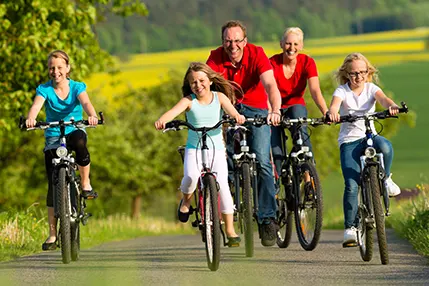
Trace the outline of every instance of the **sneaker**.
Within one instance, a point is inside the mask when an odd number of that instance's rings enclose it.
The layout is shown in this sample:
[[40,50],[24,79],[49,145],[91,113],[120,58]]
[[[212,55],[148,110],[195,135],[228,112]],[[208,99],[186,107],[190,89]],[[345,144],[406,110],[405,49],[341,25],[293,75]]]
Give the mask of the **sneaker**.
[[276,243],[278,228],[277,222],[272,218],[268,220],[263,222],[260,226],[260,231],[261,243],[262,245],[267,247],[272,246]]
[[398,185],[394,183],[392,179],[391,178],[392,174],[390,174],[388,178],[385,181],[385,186],[387,190],[389,197],[394,197],[400,194],[401,192],[401,191]]
[[345,229],[344,234],[343,247],[353,247],[357,246],[357,229],[354,227],[349,228]]

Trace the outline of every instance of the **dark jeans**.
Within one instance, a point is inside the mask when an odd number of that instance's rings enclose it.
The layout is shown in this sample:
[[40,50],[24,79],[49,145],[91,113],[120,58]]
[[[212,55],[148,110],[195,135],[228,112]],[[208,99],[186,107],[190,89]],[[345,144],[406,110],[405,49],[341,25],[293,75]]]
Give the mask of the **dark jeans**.
[[[366,138],[350,142],[341,144],[340,149],[341,166],[345,185],[343,201],[344,219],[344,224],[345,228],[349,228],[353,226],[357,226],[358,196],[358,187],[360,183],[360,176],[361,170],[360,161],[360,157],[363,153],[366,146]],[[373,139],[375,149],[379,152],[383,153],[383,159],[386,175],[389,176],[393,158],[393,149],[391,143],[385,138],[381,136],[375,136]]]
[[[256,158],[259,162],[258,177],[258,200],[259,204],[258,223],[262,223],[269,218],[276,218],[277,205],[275,198],[275,190],[272,166],[270,160],[270,126],[266,125],[258,127],[249,125],[250,133],[247,139],[251,152],[256,154]],[[236,106],[238,112],[246,117],[254,117],[258,115],[264,117],[268,116],[268,110],[264,109],[259,109],[241,104]],[[233,170],[232,156],[234,151],[233,139],[230,133],[228,133],[227,138],[228,167],[230,171]]]
[[[283,132],[283,128],[279,126],[271,126],[271,145],[273,158],[277,174],[281,175],[280,174],[281,170],[282,159],[287,150],[282,150],[281,136],[281,132]],[[305,106],[301,105],[294,105],[282,110],[282,114],[286,117],[293,119],[307,117],[307,110]],[[309,147],[312,152],[312,146],[308,134],[306,126],[302,126],[300,129],[301,136],[303,141],[303,145]],[[293,135],[296,131],[296,127],[291,127],[289,132]],[[296,138],[292,138],[294,143],[296,140]]]
[[[87,140],[87,136],[85,132],[78,129],[66,135],[66,143],[69,150],[75,151],[76,157],[76,163],[80,166],[87,166],[90,162],[90,155],[86,146]],[[48,207],[53,207],[53,189],[54,181],[53,183],[54,167],[52,161],[53,158],[59,158],[56,154],[56,149],[50,149],[44,151],[45,157],[45,166],[48,179],[48,190],[47,199],[46,203]]]

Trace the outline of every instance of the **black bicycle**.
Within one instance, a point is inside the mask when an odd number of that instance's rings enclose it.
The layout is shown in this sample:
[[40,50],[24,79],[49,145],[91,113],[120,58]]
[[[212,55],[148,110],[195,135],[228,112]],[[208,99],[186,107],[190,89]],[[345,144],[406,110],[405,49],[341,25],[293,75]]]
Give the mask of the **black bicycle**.
[[[197,184],[197,189],[194,193],[195,207],[190,206],[190,214],[195,214],[195,221],[191,223],[193,227],[197,227],[201,231],[202,240],[205,244],[208,267],[212,272],[218,269],[220,261],[220,235],[223,237],[224,246],[228,245],[225,234],[221,226],[221,215],[218,208],[219,200],[219,186],[216,179],[216,174],[211,171],[211,166],[208,153],[209,149],[207,142],[208,132],[219,128],[222,124],[232,122],[232,119],[221,119],[214,127],[201,127],[197,128],[188,122],[180,120],[174,120],[167,123],[165,127],[164,132],[172,130],[177,131],[181,130],[185,127],[196,132],[201,132],[201,142],[202,166],[201,175]],[[183,153],[184,148],[179,146],[179,152],[184,159]]]
[[[369,113],[362,115],[350,115],[340,116],[340,123],[345,122],[353,122],[364,119],[366,132],[366,146],[363,153],[360,157],[361,168],[359,193],[358,194],[358,212],[357,243],[359,247],[361,256],[364,261],[369,261],[372,259],[374,242],[373,237],[373,230],[376,229],[381,263],[388,264],[389,260],[388,254],[387,239],[385,229],[385,216],[389,216],[389,197],[384,183],[387,177],[384,169],[383,154],[377,152],[373,145],[373,139],[376,135],[372,131],[370,123],[379,119],[394,118],[399,117],[390,115],[389,110],[379,112]],[[408,113],[408,108],[404,102],[401,102],[402,108],[399,109],[399,113]],[[357,245],[348,245],[352,247]]]
[[[322,189],[319,177],[314,162],[313,155],[308,146],[303,146],[303,138],[299,130],[301,126],[306,125],[315,126],[325,124],[324,119],[299,118],[293,119],[283,117],[281,123],[282,130],[281,135],[281,144],[284,155],[281,167],[280,180],[281,184],[277,195],[278,213],[278,220],[279,230],[277,234],[277,245],[281,248],[285,248],[289,246],[292,234],[292,215],[294,215],[296,228],[298,239],[303,249],[310,251],[314,249],[317,245],[320,237],[322,226],[322,216],[323,206]],[[293,145],[288,155],[286,143],[288,138],[284,129],[294,126]]]
[[240,125],[234,124],[227,129],[233,132],[234,153],[232,157],[233,161],[233,195],[236,208],[234,215],[236,220],[238,220],[239,227],[242,234],[244,233],[245,247],[246,258],[254,256],[254,239],[253,232],[254,220],[257,220],[258,206],[258,182],[257,178],[258,172],[258,162],[256,158],[256,154],[250,152],[250,148],[247,142],[247,137],[250,131],[246,125],[249,124],[256,126],[261,126],[268,123],[265,117],[257,117],[253,118],[246,118],[245,125]]
[[[87,120],[82,120],[76,121],[72,119],[68,121],[61,120],[56,122],[37,122],[35,126],[31,128],[26,128],[25,122],[25,118],[21,116],[19,127],[28,131],[40,129],[44,130],[48,128],[56,127],[60,127],[60,146],[55,150],[58,157],[53,159],[54,173],[53,171],[54,193],[54,209],[55,217],[59,220],[59,224],[57,246],[61,248],[62,258],[63,263],[66,264],[79,259],[80,245],[80,223],[86,226],[88,218],[93,214],[85,212],[86,204],[86,199],[81,195],[80,178],[76,173],[77,167],[73,153],[67,148],[65,130],[67,126],[72,125],[78,128],[96,127],[89,124]],[[103,112],[99,112],[100,118],[97,124],[104,124]]]

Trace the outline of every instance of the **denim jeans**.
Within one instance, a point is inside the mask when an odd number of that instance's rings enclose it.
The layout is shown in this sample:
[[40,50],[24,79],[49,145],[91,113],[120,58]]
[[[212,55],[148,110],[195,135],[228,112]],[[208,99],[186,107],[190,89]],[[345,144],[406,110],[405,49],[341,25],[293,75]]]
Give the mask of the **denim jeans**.
[[[287,150],[282,150],[281,138],[281,134],[283,128],[279,126],[271,126],[271,143],[272,153],[276,170],[280,176],[281,169],[282,159]],[[307,117],[307,110],[305,106],[297,104],[290,107],[282,110],[282,114],[286,117],[293,119]],[[300,131],[304,146],[308,146],[312,152],[311,142],[308,135],[306,126],[301,126]],[[292,135],[295,134],[296,127],[291,127],[289,130]],[[294,143],[296,140],[296,138],[292,138]]]
[[[358,187],[360,183],[360,174],[361,170],[360,163],[360,157],[363,153],[366,146],[366,137],[352,142],[341,144],[340,149],[341,166],[345,185],[343,201],[344,219],[344,224],[345,228],[349,228],[353,226],[357,226],[358,192]],[[373,139],[375,149],[379,152],[383,153],[383,158],[386,175],[390,175],[390,171],[393,159],[393,149],[391,143],[386,138],[377,135]]]
[[[258,200],[259,204],[258,223],[262,223],[267,219],[276,217],[277,206],[275,198],[275,190],[272,166],[270,160],[270,126],[266,125],[258,127],[249,125],[250,133],[247,139],[251,152],[256,154],[256,158],[259,163],[258,174]],[[268,116],[268,111],[265,109],[261,109],[255,108],[241,104],[236,106],[239,113],[247,117],[254,117],[258,115],[264,117]],[[230,170],[232,170],[233,141],[230,133],[228,133],[227,140],[228,165]]]

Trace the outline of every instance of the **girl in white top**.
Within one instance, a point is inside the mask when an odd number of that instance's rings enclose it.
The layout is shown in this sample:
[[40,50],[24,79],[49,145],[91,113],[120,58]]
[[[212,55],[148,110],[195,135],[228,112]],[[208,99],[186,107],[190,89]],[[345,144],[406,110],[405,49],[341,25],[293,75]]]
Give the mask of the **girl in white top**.
[[[239,113],[233,106],[235,89],[233,85],[220,74],[216,73],[207,65],[203,63],[191,63],[185,75],[182,91],[184,97],[172,108],[161,116],[155,123],[155,127],[159,130],[164,129],[167,122],[172,120],[181,113],[186,111],[187,117],[191,124],[197,127],[201,127],[205,125],[213,126],[221,119],[222,109],[240,124],[245,123],[245,117]],[[228,246],[235,246],[239,244],[240,240],[234,229],[233,222],[233,203],[228,183],[228,172],[225,147],[222,137],[221,129],[209,133],[214,143],[213,148],[209,148],[209,157],[211,162],[214,156],[212,171],[217,174],[217,178],[220,188],[220,208],[225,224],[225,229],[228,239]],[[184,166],[184,175],[180,188],[183,194],[183,197],[178,210],[178,217],[181,222],[187,222],[189,217],[189,209],[193,193],[195,190],[202,166],[201,165],[201,152],[198,151],[198,135],[190,131],[188,134],[188,139],[185,151]]]
[[[352,53],[347,56],[336,74],[336,78],[341,84],[334,92],[329,112],[330,119],[334,122],[339,122],[340,116],[351,114],[360,115],[375,111],[375,106],[377,100],[384,108],[388,109],[391,115],[396,115],[399,111],[399,107],[376,85],[372,81],[377,79],[377,70],[361,53]],[[343,201],[345,227],[343,247],[353,246],[357,245],[356,229],[357,223],[357,212],[358,202],[357,198],[358,186],[360,183],[360,167],[359,158],[365,147],[365,128],[364,121],[360,120],[352,123],[342,123],[340,131],[338,141],[340,148],[340,154],[341,164],[345,185]],[[382,152],[384,156],[384,164],[386,173],[388,177],[385,182],[386,187],[390,196],[394,196],[400,193],[399,187],[392,181],[390,171],[393,159],[393,151],[391,143],[384,137],[378,135],[374,137],[374,146],[378,152]],[[374,133],[376,132],[372,123],[371,127]]]

